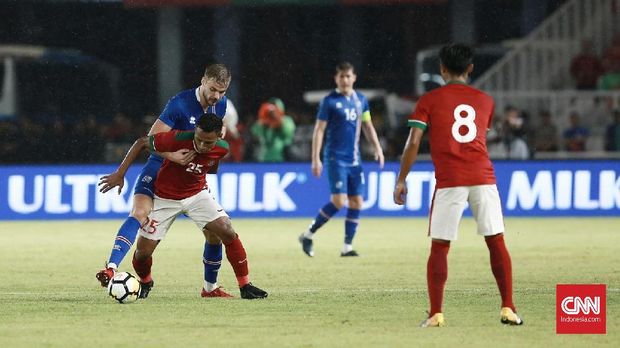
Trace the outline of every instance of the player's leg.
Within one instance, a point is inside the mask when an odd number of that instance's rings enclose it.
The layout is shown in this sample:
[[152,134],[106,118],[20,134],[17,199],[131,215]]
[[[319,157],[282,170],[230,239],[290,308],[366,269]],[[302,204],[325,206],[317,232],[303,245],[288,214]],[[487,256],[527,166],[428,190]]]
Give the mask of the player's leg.
[[359,255],[353,248],[352,243],[357,231],[359,223],[360,212],[363,205],[363,193],[365,185],[364,173],[361,166],[349,167],[349,170],[347,183],[348,201],[348,205],[345,223],[345,236],[343,248],[341,256],[346,257]]
[[105,287],[113,276],[122,261],[131,248],[136,238],[137,233],[140,227],[145,223],[153,205],[152,200],[153,196],[154,184],[161,162],[157,161],[149,160],[143,168],[136,181],[134,192],[132,210],[117,232],[111,253],[105,268],[100,271],[96,274],[96,278],[100,281],[101,285]]
[[249,299],[267,297],[267,293],[257,288],[250,283],[248,262],[246,253],[242,243],[234,229],[227,214],[223,209],[213,198],[207,191],[202,191],[198,194],[185,200],[184,201],[184,209],[188,215],[205,234],[205,239],[211,238],[205,230],[214,235],[221,240],[225,248],[227,258],[232,267],[241,291],[241,297]]
[[502,302],[501,307],[501,321],[507,324],[520,325],[524,322],[516,315],[516,310],[513,300],[512,277],[512,266],[510,256],[504,241],[504,226],[500,200],[496,185],[481,185],[472,187],[469,201],[472,212],[478,226],[478,234],[483,235],[489,251],[491,268],[500,292]]
[[430,306],[429,314],[428,318],[421,323],[421,327],[443,326],[444,322],[442,309],[445,285],[447,281],[448,273],[448,254],[450,246],[450,242],[457,239],[458,226],[466,205],[467,195],[467,189],[456,187],[452,188],[437,189],[434,194],[433,201],[431,208],[429,228],[429,235],[432,239],[431,248],[427,264],[427,282]]
[[348,196],[348,205],[346,217],[345,222],[345,233],[343,249],[342,248],[341,255],[342,257],[359,256],[359,255],[353,248],[353,240],[356,234],[359,223],[359,219],[360,213],[363,203],[363,199],[361,195],[357,195],[355,196]]
[[133,197],[133,205],[130,214],[118,231],[114,246],[109,259],[108,267],[117,268],[128,252],[131,248],[136,238],[137,233],[141,226],[146,222],[153,205],[152,201],[152,197],[144,194],[135,194]]
[[[217,279],[221,265],[222,257],[222,242],[215,234],[206,230],[204,231],[206,239],[203,251],[204,279],[205,284],[201,293],[202,297],[232,297],[223,291],[217,284]],[[206,190],[210,193],[210,190]],[[211,198],[214,199],[211,194]]]
[[165,236],[169,228],[179,214],[183,211],[180,201],[170,200],[163,200],[156,197],[153,202],[154,206],[147,219],[147,223],[140,229],[135,251],[133,256],[132,263],[141,284],[141,288],[139,298],[146,298],[154,284],[151,270],[153,261],[152,254],[159,243]]
[[250,282],[247,255],[242,243],[237,234],[232,227],[230,220],[227,216],[222,216],[210,222],[205,226],[208,230],[213,232],[218,235],[225,247],[226,256],[234,271],[240,289],[241,297],[245,299],[267,298],[267,292],[256,287]]
[[442,308],[445,285],[447,281],[448,271],[448,254],[450,246],[450,241],[439,239],[432,239],[430,254],[427,263],[427,285],[430,307],[427,318],[421,323],[420,327],[425,327],[444,326],[444,321]]
[[160,240],[154,240],[145,238],[139,235],[136,245],[136,249],[133,256],[132,263],[141,284],[139,298],[146,298],[154,284],[151,273],[152,263],[152,255]]
[[333,162],[326,162],[326,168],[331,194],[329,203],[320,208],[315,218],[306,231],[299,236],[299,240],[302,245],[302,250],[310,257],[314,256],[313,247],[313,238],[317,230],[320,228],[346,204],[346,189],[347,177],[346,168],[340,166]]
[[204,276],[204,285],[200,295],[203,297],[233,297],[224,291],[217,283],[217,278],[219,270],[221,266],[222,256],[222,242],[216,235],[205,228],[203,232],[205,236],[205,242],[203,254]]

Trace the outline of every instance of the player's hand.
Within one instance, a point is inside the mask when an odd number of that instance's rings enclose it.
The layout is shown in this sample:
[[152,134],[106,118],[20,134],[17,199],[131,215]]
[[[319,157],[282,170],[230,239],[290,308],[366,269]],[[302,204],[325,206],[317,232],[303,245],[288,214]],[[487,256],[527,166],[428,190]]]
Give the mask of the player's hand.
[[317,161],[313,161],[312,164],[311,169],[312,173],[315,177],[320,178],[322,172],[323,166],[321,161],[319,160]]
[[100,193],[105,193],[118,186],[118,194],[120,195],[122,189],[124,185],[124,176],[116,172],[106,175],[101,177],[98,184]]
[[380,150],[378,151],[376,151],[375,154],[374,159],[379,162],[380,168],[383,169],[385,161],[384,155],[382,151]]
[[174,152],[170,153],[165,157],[169,160],[173,162],[184,166],[190,163],[195,157],[197,153],[193,150],[187,149],[181,149]]
[[402,205],[405,203],[407,194],[407,190],[406,183],[402,182],[398,182],[395,187],[393,195],[394,202],[398,205]]

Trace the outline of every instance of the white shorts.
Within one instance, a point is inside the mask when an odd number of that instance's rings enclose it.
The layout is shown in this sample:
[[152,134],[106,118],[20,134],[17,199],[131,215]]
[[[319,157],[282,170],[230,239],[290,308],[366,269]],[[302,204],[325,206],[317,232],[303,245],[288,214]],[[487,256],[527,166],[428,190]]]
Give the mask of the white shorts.
[[194,221],[198,228],[202,231],[206,225],[220,217],[228,216],[226,212],[207,190],[203,190],[195,195],[181,200],[165,199],[154,195],[154,205],[153,209],[149,215],[147,223],[141,228],[139,233],[142,237],[153,240],[162,240],[173,222],[180,214],[184,214]]
[[429,230],[429,236],[432,238],[452,241],[457,239],[459,225],[463,212],[469,203],[472,214],[477,223],[477,231],[479,235],[488,236],[495,235],[504,232],[504,225],[500,199],[496,184],[488,185],[469,186],[442,188],[435,191],[431,208]]

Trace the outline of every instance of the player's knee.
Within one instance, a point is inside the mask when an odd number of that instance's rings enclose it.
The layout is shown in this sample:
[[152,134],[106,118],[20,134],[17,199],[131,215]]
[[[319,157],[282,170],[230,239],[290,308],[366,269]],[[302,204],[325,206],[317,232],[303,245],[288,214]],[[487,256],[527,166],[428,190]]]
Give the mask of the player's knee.
[[207,229],[205,227],[204,231],[205,239],[207,243],[212,245],[221,244],[221,240],[218,238],[216,234],[211,232]]
[[[205,230],[211,232],[216,235],[216,237],[224,243],[229,242],[233,240],[237,237],[236,233],[232,227],[231,221],[226,217],[221,217],[211,222],[205,226]],[[208,233],[205,232],[205,237],[208,238]]]
[[134,255],[134,259],[139,262],[147,260],[152,255],[152,251],[142,249],[138,247],[139,248],[136,248]]
[[348,207],[354,209],[360,210],[361,209],[363,205],[363,201],[361,197],[357,196],[353,197],[350,197],[348,201]]
[[131,212],[130,215],[139,221],[142,226],[147,220],[150,210],[145,209],[141,207],[134,207]]
[[332,197],[331,201],[337,209],[339,209],[343,208],[347,201],[345,197],[338,196],[336,197]]

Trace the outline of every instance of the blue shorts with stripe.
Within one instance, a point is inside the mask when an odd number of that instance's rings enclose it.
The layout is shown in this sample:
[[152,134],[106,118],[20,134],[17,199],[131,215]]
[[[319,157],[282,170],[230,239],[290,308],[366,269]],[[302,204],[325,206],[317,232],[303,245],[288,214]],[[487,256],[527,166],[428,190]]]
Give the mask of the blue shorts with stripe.
[[134,187],[134,194],[143,194],[153,198],[154,194],[154,186],[158,172],[162,164],[162,160],[151,156],[145,164],[136,180]]
[[365,187],[365,179],[363,170],[361,165],[349,166],[351,165],[344,165],[335,161],[326,161],[326,167],[331,194],[340,194],[344,193],[350,196],[363,195]]

